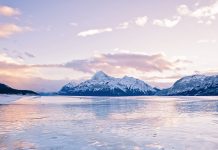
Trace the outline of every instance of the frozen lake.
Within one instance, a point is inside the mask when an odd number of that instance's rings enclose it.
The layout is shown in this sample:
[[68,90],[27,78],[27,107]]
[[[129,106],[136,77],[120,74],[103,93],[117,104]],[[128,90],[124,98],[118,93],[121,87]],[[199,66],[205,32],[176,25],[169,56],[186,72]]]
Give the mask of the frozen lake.
[[30,97],[10,96],[2,95],[0,98],[0,150],[24,150],[28,149],[57,150],[61,149],[68,150],[125,150],[214,150],[218,150],[218,97],[117,97],[61,97],[56,96],[52,97]]

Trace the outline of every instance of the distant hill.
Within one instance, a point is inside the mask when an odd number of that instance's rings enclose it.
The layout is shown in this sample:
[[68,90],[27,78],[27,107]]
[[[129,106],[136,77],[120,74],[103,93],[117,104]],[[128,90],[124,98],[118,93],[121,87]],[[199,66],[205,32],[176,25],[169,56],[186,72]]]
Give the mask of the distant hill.
[[11,94],[26,95],[37,95],[37,93],[33,91],[27,90],[22,90],[14,89],[4,84],[0,83],[0,94]]

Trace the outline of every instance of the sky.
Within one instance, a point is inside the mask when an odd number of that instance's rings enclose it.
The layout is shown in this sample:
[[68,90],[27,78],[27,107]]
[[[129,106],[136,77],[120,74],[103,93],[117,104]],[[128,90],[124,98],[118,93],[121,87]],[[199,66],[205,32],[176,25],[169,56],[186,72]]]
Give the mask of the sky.
[[0,0],[0,82],[4,83],[16,88],[33,90],[43,92],[58,91],[62,86],[70,81],[80,82],[90,78],[94,73],[101,70],[110,75],[116,77],[122,77],[126,75],[141,79],[153,86],[160,88],[165,88],[171,86],[175,81],[184,76],[196,74],[204,74],[209,75],[218,74],[218,8],[218,0],[154,0],[150,1],[146,0],[106,0],[102,1],[98,0],[72,0],[68,1],[54,0],[21,0],[17,1],[11,0]]

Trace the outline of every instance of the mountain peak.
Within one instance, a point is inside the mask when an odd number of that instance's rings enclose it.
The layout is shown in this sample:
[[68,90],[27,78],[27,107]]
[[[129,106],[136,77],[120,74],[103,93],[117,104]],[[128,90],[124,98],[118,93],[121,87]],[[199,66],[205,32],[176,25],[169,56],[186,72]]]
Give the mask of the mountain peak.
[[127,76],[126,75],[121,79],[132,80],[136,80],[136,78]]
[[103,71],[100,71],[96,72],[92,78],[92,80],[104,80],[110,78],[110,76],[109,76],[105,73]]

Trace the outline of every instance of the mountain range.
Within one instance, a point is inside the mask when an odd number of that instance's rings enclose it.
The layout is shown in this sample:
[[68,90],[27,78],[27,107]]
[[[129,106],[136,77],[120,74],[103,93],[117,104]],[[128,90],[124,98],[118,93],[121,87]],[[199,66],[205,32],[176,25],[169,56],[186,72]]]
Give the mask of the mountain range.
[[85,96],[148,96],[152,95],[163,96],[211,96],[218,95],[218,75],[211,76],[199,75],[187,76],[180,79],[173,84],[173,86],[167,89],[160,90],[156,88],[149,85],[143,81],[132,77],[125,76],[122,78],[115,78],[108,75],[101,71],[99,71],[90,79],[80,83],[71,82],[62,87],[62,89],[57,93],[61,95]]
[[[218,75],[209,76],[203,75],[197,75],[187,76],[182,78],[178,80],[169,88],[161,90],[148,84],[141,80],[131,77],[125,76],[122,78],[118,78],[112,77],[101,71],[95,73],[92,78],[83,82],[79,83],[71,82],[62,87],[61,90],[56,93],[54,93],[60,95],[83,96],[218,96]],[[0,94],[8,94],[31,95],[36,95],[37,93],[33,91],[29,90],[20,90],[12,88],[4,84],[0,83]]]

